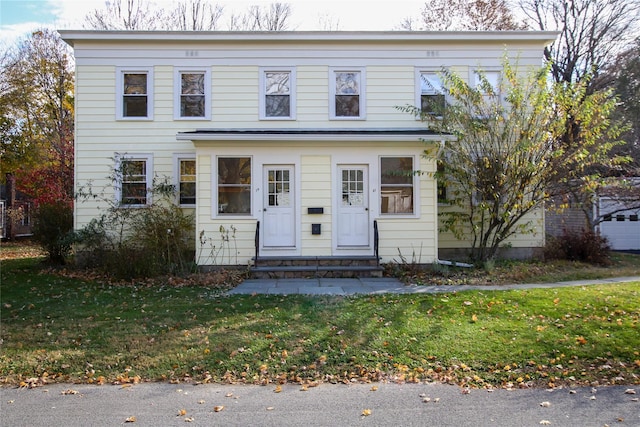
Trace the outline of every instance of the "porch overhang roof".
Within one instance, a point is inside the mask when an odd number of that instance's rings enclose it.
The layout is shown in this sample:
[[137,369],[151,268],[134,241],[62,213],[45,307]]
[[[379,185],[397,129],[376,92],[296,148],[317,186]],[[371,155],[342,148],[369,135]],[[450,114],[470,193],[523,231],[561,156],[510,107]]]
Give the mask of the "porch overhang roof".
[[193,142],[216,141],[262,141],[266,142],[273,141],[326,141],[349,142],[408,142],[420,140],[437,142],[454,139],[453,135],[439,133],[428,129],[420,128],[411,129],[405,128],[400,129],[394,128],[343,129],[257,129],[245,128],[247,129],[198,129],[194,131],[180,132],[176,135],[177,140],[189,140]]

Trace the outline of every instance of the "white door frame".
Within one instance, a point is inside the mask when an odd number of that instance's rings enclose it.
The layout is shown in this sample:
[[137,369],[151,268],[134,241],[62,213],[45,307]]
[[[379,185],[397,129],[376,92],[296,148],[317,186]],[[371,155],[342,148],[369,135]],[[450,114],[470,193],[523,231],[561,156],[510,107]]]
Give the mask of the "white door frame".
[[[299,231],[300,229],[299,206],[298,178],[296,174],[297,169],[295,164],[265,164],[261,164],[262,168],[261,178],[262,176],[262,194],[260,202],[261,221],[260,234],[260,253],[266,255],[294,255],[298,253],[299,249]],[[284,170],[289,171],[288,183],[289,185],[289,190],[287,194],[289,205],[289,211],[282,210],[282,213],[288,214],[291,234],[288,237],[288,243],[284,239],[280,241],[269,242],[267,230],[269,225],[269,215],[275,209],[280,209],[270,205],[270,203],[278,203],[277,200],[270,200],[270,191],[268,173],[271,170]],[[279,197],[271,193],[271,197]]]
[[[333,167],[334,173],[333,206],[334,204],[333,215],[333,251],[335,255],[373,255],[373,220],[374,214],[371,210],[371,204],[376,202],[372,195],[372,165],[369,163],[347,162],[336,162]],[[340,210],[343,202],[342,185],[342,169],[364,169],[363,193],[366,223],[364,233],[366,242],[362,244],[349,245],[341,244],[339,232],[340,228]]]

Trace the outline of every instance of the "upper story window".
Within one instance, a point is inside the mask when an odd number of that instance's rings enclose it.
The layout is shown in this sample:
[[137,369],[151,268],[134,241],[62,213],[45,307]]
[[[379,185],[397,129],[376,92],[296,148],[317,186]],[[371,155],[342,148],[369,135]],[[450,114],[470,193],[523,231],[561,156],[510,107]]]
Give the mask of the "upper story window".
[[197,69],[175,69],[176,94],[174,97],[174,117],[177,119],[193,119],[195,120],[210,119],[211,115],[211,82],[209,70]]
[[380,189],[381,201],[380,214],[414,214],[414,180],[413,157],[381,157],[380,162]]
[[177,170],[177,178],[178,200],[180,206],[195,206],[196,202],[196,159],[191,155],[177,155],[175,159],[176,161],[175,166]]
[[217,162],[218,170],[218,215],[251,215],[251,157],[219,157]]
[[151,155],[126,155],[118,158],[117,170],[120,187],[116,192],[116,196],[118,201],[121,206],[144,206],[150,204],[150,197],[149,190],[152,184],[152,159]]
[[500,79],[501,75],[499,70],[474,70],[473,75],[473,84],[475,88],[476,88],[486,96],[497,95],[500,91]]
[[419,89],[418,95],[420,99],[417,99],[416,105],[419,105],[422,113],[432,115],[441,116],[443,113],[445,105],[445,90],[439,76],[436,72],[430,72],[420,71],[417,73],[418,81],[416,85]]
[[260,74],[260,119],[280,119],[291,120],[295,119],[296,105],[295,89],[296,83],[296,76],[295,69],[291,68],[283,69],[272,69],[262,68]]
[[117,84],[118,90],[116,119],[149,120],[153,119],[153,72],[151,68],[137,69],[129,69],[119,68],[117,71]]
[[330,93],[332,98],[330,101],[330,119],[365,119],[365,95],[364,91],[365,83],[364,69],[331,69],[330,76]]

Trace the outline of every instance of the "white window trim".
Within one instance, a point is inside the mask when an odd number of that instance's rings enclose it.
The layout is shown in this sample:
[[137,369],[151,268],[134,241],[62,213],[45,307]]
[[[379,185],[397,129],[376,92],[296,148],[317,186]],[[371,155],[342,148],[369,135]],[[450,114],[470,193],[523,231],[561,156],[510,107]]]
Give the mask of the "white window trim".
[[[442,69],[430,68],[415,68],[415,104],[416,108],[421,109],[422,103],[421,97],[423,93],[422,92],[422,74],[433,74],[438,75],[439,80],[440,79],[439,75]],[[446,91],[442,90],[441,94],[445,96],[445,103],[449,100]],[[415,120],[421,120],[420,116],[416,116]]]
[[[173,181],[176,191],[176,195],[175,199],[176,205],[182,207],[191,208],[195,208],[197,204],[198,198],[198,190],[197,177],[198,171],[196,157],[195,153],[175,153],[173,160],[173,177],[174,177]],[[196,161],[196,204],[180,204],[180,164],[182,160],[191,160]]]
[[[153,154],[147,153],[121,154],[116,153],[115,158],[116,164],[115,164],[117,175],[116,179],[115,200],[118,207],[125,208],[139,208],[148,206],[152,204],[152,192],[150,191],[153,180]],[[147,189],[146,204],[136,204],[124,205],[121,203],[122,197],[122,185],[121,164],[123,160],[131,161],[140,160],[144,160],[146,163],[146,183]]]
[[[259,120],[279,121],[296,120],[297,101],[296,84],[296,67],[260,67],[259,72]],[[281,117],[272,117],[266,115],[266,89],[265,85],[266,81],[266,73],[270,72],[285,72],[289,73],[289,83],[290,91],[289,95],[290,99],[290,115]]]
[[[116,120],[137,121],[148,121],[153,120],[154,114],[154,76],[153,67],[116,67]],[[123,103],[124,91],[124,74],[147,74],[147,116],[143,117],[134,117],[124,116],[123,111],[124,101]]]
[[[174,69],[174,120],[194,121],[211,120],[212,90],[211,73],[209,68],[195,67],[178,67]],[[196,117],[185,117],[181,116],[181,74],[195,74],[197,73],[204,73],[204,95],[205,99],[204,116]]]
[[416,169],[416,165],[419,165],[418,160],[415,155],[409,154],[404,155],[400,154],[390,154],[388,155],[382,155],[378,156],[377,175],[379,196],[377,201],[378,205],[378,211],[381,218],[417,218],[420,216],[419,209],[420,205],[419,194],[420,190],[419,183],[420,183],[419,174],[414,173],[412,178],[413,200],[413,213],[383,213],[381,209],[382,203],[382,158],[400,158],[409,157],[413,159],[412,163],[414,172]]
[[[330,120],[351,121],[366,120],[366,67],[329,67],[329,90],[330,94],[329,105],[329,116]],[[335,106],[336,88],[336,73],[340,72],[356,72],[360,74],[360,83],[359,108],[360,116],[354,117],[336,116]]]
[[[256,164],[254,156],[243,154],[223,154],[219,155],[212,155],[212,172],[211,176],[212,182],[212,203],[211,210],[213,219],[217,218],[234,219],[232,218],[245,219],[255,218],[254,217],[256,206],[256,200],[254,199],[254,195],[256,174]],[[250,204],[251,202],[250,212],[245,214],[219,214],[219,204],[218,199],[219,195],[218,176],[218,158],[244,158],[246,157],[250,158],[251,162]]]

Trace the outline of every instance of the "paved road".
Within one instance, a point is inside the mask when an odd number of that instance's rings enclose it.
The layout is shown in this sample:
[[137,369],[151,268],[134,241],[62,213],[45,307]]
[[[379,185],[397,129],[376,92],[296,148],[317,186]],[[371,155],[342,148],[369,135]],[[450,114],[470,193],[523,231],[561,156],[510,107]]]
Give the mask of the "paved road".
[[[377,390],[372,390],[373,384],[332,385],[327,383],[302,392],[300,385],[285,385],[278,394],[273,386],[190,385],[186,384],[149,383],[125,387],[110,385],[103,386],[58,384],[32,389],[0,388],[1,400],[0,424],[4,427],[39,426],[175,426],[193,425],[224,426],[463,426],[578,426],[582,427],[623,426],[640,426],[640,387],[615,386],[611,387],[546,390],[537,389],[517,390],[472,390],[465,395],[460,387],[438,384],[375,384]],[[135,417],[135,423],[125,423],[128,417]],[[634,389],[638,394],[624,393],[629,388]],[[215,406],[224,406],[219,412],[214,411]],[[370,410],[370,415],[363,416],[364,410]]]

